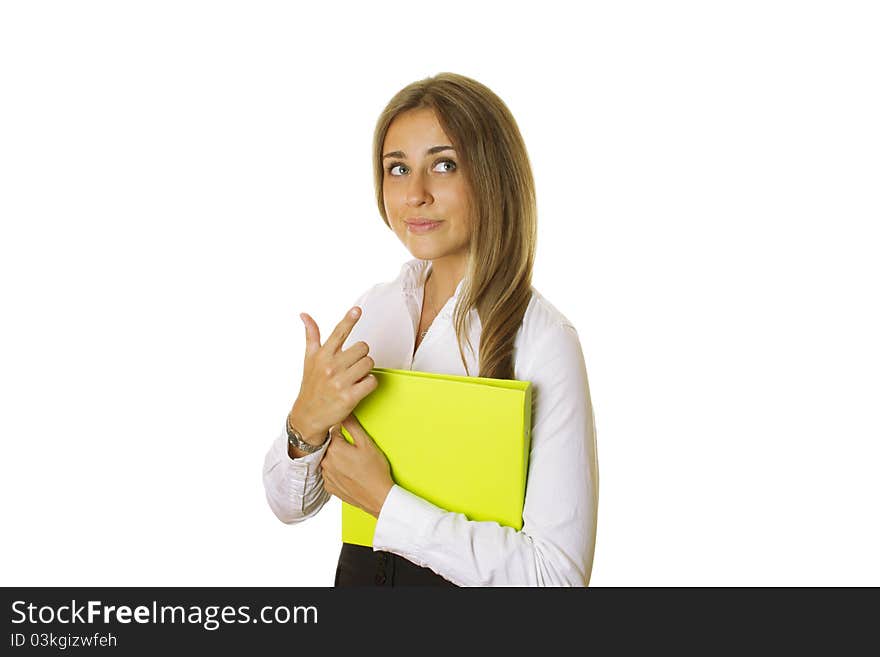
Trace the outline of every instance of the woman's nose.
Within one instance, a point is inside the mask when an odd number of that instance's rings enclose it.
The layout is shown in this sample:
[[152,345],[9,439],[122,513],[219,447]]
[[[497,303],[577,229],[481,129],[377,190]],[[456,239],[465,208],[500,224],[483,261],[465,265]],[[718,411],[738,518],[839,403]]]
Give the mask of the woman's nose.
[[412,206],[418,206],[426,203],[430,203],[432,199],[430,192],[428,183],[423,174],[414,172],[410,177],[406,191],[406,199],[408,204]]

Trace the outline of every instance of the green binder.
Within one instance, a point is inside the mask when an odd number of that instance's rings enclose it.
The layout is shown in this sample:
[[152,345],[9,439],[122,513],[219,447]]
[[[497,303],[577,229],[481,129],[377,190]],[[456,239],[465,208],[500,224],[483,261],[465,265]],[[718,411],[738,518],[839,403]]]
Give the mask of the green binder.
[[[398,485],[446,510],[462,513],[470,520],[492,521],[521,530],[530,441],[532,388],[531,382],[438,374],[396,369],[375,368],[371,371],[378,378],[378,387],[354,409],[354,415],[390,461],[392,478]],[[371,547],[376,524],[375,517],[343,501],[342,506],[342,541]],[[351,435],[342,427],[343,436],[352,443]]]

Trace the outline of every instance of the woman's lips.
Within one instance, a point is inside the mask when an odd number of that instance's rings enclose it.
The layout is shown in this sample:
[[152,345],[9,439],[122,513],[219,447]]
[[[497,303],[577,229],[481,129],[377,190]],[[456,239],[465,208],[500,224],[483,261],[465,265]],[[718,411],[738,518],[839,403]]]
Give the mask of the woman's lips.
[[442,222],[440,221],[411,222],[407,221],[406,223],[408,232],[415,234],[422,234],[427,233],[437,228]]

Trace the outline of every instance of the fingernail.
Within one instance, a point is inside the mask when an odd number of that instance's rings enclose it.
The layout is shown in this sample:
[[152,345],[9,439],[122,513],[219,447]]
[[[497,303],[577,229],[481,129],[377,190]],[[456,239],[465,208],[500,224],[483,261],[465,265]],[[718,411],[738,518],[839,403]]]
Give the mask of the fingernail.
[[350,316],[353,318],[357,317],[359,313],[359,309],[358,307],[354,307],[350,312]]

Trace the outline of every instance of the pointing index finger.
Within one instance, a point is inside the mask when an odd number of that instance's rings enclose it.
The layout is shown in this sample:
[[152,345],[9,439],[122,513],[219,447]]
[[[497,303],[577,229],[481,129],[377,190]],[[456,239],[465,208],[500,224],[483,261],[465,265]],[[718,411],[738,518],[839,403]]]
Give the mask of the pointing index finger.
[[335,328],[326,341],[325,346],[329,346],[333,353],[339,351],[359,318],[361,314],[361,309],[356,306],[351,309]]

